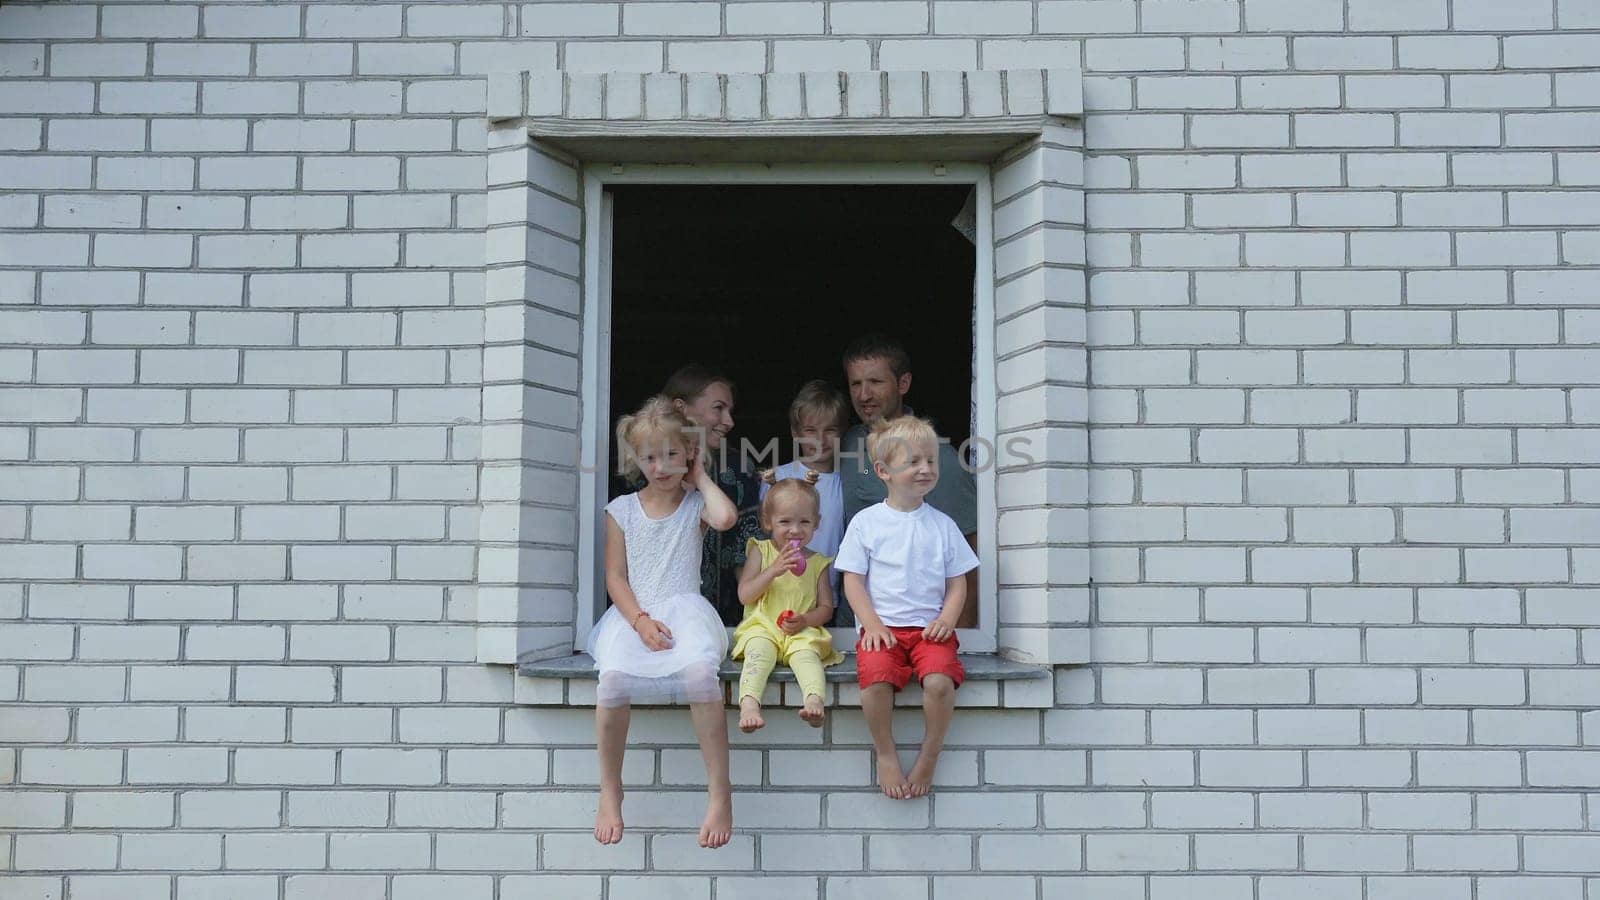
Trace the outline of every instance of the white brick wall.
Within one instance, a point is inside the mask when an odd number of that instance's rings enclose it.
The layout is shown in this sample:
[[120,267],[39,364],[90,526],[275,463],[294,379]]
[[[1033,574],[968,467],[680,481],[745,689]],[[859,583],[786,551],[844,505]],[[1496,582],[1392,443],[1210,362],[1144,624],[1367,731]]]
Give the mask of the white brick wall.
[[[17,898],[593,897],[1011,897],[1491,900],[1600,897],[1600,717],[1600,536],[1600,103],[1600,6],[1591,0],[729,0],[725,2],[303,3],[269,5],[13,2],[0,6],[0,776],[0,897]],[[779,724],[734,744],[741,835],[717,856],[686,844],[698,767],[682,715],[640,710],[628,764],[630,838],[605,852],[584,836],[593,801],[592,724],[538,686],[476,663],[478,503],[538,492],[536,468],[478,480],[483,412],[485,318],[514,288],[484,274],[486,94],[486,71],[577,71],[1083,68],[1089,298],[1085,325],[1021,315],[998,334],[1088,335],[1089,508],[1028,518],[1055,538],[1090,544],[1094,623],[1091,665],[1056,670],[1053,709],[961,710],[933,799],[897,804],[875,798],[860,714],[842,708],[823,734]],[[545,281],[546,318],[516,322],[568,361],[577,348],[576,297]],[[1031,496],[1079,494],[1066,457],[1018,482]],[[1081,364],[1057,352],[1045,372],[1071,384]],[[794,112],[830,100],[794,78]],[[897,116],[906,86],[887,79],[881,108]],[[570,383],[538,402],[570,403]]]

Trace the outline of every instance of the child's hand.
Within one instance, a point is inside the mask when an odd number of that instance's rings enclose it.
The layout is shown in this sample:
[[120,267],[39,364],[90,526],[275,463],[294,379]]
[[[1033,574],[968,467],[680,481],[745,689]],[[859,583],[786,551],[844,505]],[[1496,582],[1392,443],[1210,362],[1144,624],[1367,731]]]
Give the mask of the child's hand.
[[896,645],[896,641],[892,633],[880,623],[874,626],[864,626],[860,639],[861,649],[866,651],[885,650]]
[[796,635],[807,627],[803,619],[790,610],[786,610],[777,618],[777,626],[787,635]]
[[923,631],[923,637],[931,642],[940,643],[948,640],[954,634],[954,627],[941,616],[934,619]]
[[796,547],[786,547],[768,568],[774,578],[790,571],[806,558],[807,550],[803,545]]
[[663,624],[646,614],[640,616],[635,624],[635,630],[646,647],[653,652],[672,648],[672,636],[670,630]]
[[688,447],[685,459],[685,466],[682,484],[687,489],[695,489],[700,474],[703,470],[700,460],[699,448],[691,443]]

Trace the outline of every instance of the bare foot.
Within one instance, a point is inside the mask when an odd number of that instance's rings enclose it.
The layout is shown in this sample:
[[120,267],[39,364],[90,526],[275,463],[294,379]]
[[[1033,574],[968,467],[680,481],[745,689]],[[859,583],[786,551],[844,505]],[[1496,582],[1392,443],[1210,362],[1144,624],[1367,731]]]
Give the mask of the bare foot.
[[821,696],[814,694],[808,694],[798,714],[801,719],[814,728],[820,728],[826,715]]
[[699,833],[699,845],[704,848],[713,849],[721,848],[730,841],[733,822],[731,794],[724,790],[711,792],[708,796],[707,812]]
[[752,696],[744,696],[740,702],[740,715],[738,726],[742,732],[750,733],[762,728],[765,724],[760,703]]
[[602,844],[617,844],[622,838],[624,826],[621,812],[622,802],[621,788],[613,790],[602,787],[594,832],[596,840]]
[[937,754],[929,754],[925,752],[920,752],[907,779],[908,789],[907,797],[922,797],[930,793],[937,762]]
[[892,751],[887,754],[878,754],[876,758],[877,762],[878,784],[883,794],[892,799],[905,799],[910,796],[907,782],[896,753]]

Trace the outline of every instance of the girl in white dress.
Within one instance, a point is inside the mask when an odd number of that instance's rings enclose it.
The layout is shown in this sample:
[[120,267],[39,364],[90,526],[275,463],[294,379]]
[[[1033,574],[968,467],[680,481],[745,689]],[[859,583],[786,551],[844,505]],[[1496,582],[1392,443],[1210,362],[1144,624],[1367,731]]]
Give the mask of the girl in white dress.
[[718,848],[731,837],[732,815],[727,731],[718,666],[727,652],[727,634],[718,613],[699,593],[702,538],[706,526],[724,532],[736,523],[737,509],[706,472],[688,421],[664,397],[653,397],[636,413],[619,419],[616,434],[625,475],[646,478],[638,492],[617,497],[606,506],[605,577],[612,604],[591,632],[587,647],[598,668],[596,723],[601,789],[594,837],[603,844],[620,842],[623,830],[621,774],[632,702],[687,703],[707,772],[708,808],[698,836],[701,847]]

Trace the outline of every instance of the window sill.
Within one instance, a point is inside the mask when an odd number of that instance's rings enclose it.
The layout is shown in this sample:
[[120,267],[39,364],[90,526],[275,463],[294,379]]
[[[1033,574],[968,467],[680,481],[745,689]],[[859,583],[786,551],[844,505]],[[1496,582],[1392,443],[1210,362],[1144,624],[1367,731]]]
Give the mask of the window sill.
[[[958,707],[1018,708],[1050,708],[1054,702],[1054,681],[1051,668],[1018,663],[992,654],[960,654],[967,678],[957,695]],[[514,698],[517,704],[544,706],[594,706],[597,675],[592,658],[582,652],[571,656],[518,664]],[[826,704],[837,707],[860,707],[854,653],[846,653],[842,662],[825,670],[829,693]],[[792,671],[780,666],[770,677],[763,705],[797,707],[802,703]],[[740,672],[740,663],[725,659],[718,673],[724,685],[724,701],[732,704]],[[897,695],[897,706],[912,706],[921,704],[920,688],[913,684]]]

